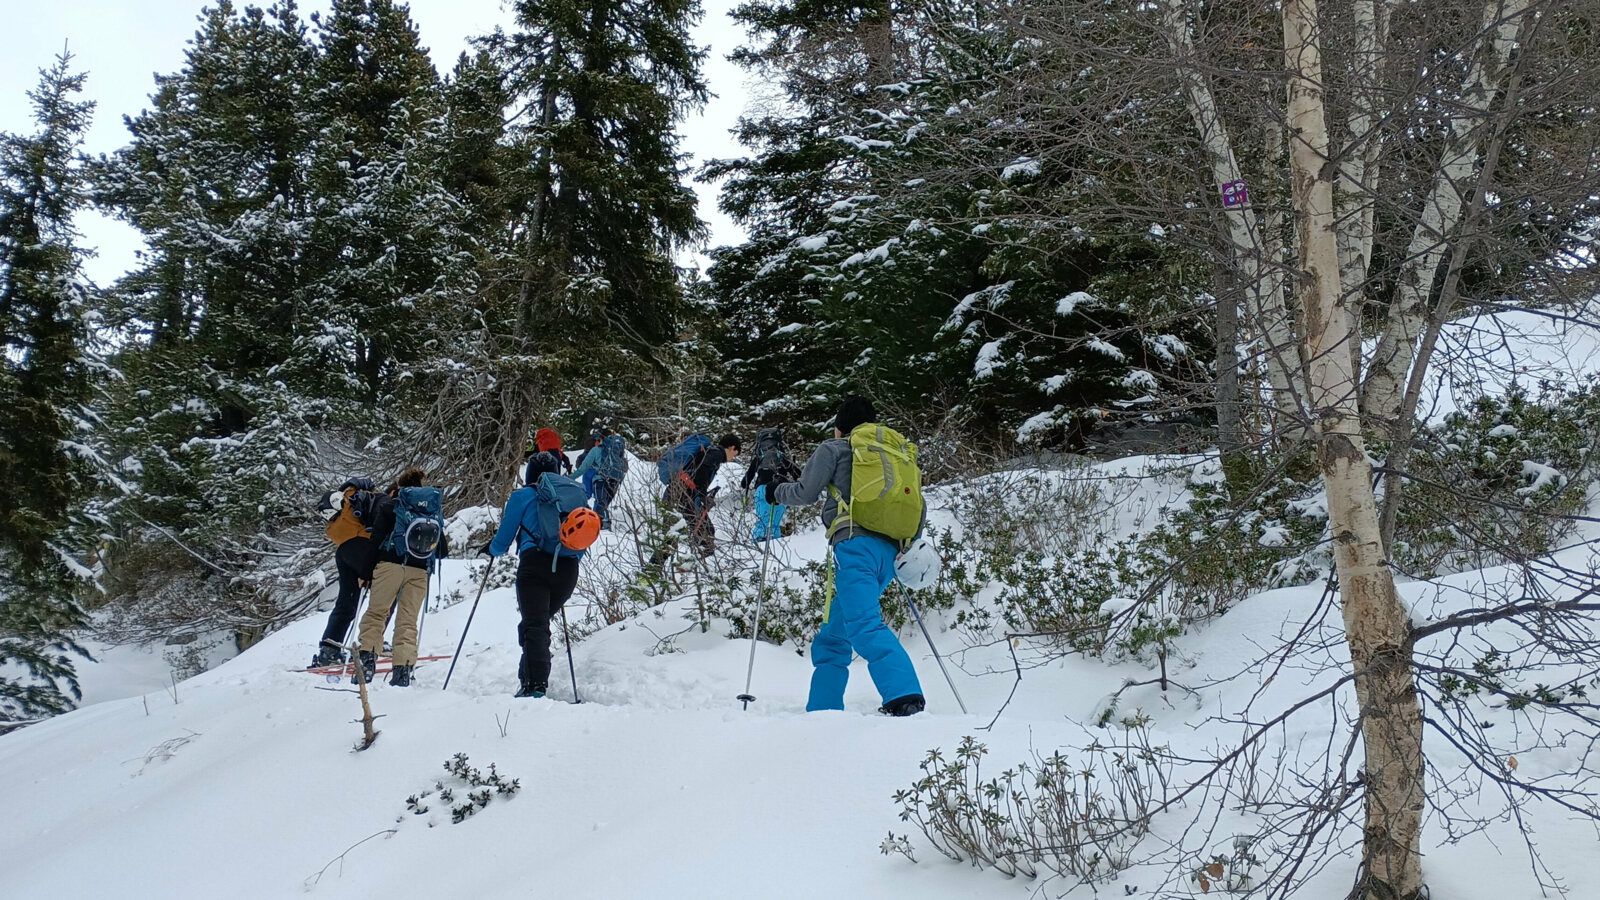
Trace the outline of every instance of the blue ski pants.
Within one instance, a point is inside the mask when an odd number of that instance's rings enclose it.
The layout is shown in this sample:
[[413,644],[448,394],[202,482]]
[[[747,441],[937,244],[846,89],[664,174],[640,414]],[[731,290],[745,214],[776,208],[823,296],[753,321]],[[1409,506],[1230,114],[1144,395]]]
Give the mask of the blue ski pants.
[[894,577],[897,550],[889,541],[862,534],[835,544],[835,591],[827,617],[812,644],[811,654],[814,667],[806,711],[842,709],[852,652],[867,660],[869,673],[883,702],[923,692],[907,651],[884,622],[879,602],[882,594]]
[[786,506],[779,504],[771,504],[765,498],[763,490],[757,490],[755,496],[755,504],[756,522],[752,531],[752,540],[758,542],[781,537],[781,524],[786,512]]

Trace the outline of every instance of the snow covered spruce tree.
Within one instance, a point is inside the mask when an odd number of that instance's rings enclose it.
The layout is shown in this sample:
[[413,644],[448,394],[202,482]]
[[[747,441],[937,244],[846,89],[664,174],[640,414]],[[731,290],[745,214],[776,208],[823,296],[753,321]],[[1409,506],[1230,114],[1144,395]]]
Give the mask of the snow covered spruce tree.
[[405,447],[369,443],[375,434],[404,435],[442,354],[439,337],[460,329],[452,299],[469,288],[474,269],[470,240],[461,226],[470,212],[445,186],[442,88],[404,8],[383,0],[339,2],[309,29],[289,3],[240,11],[226,1],[207,11],[179,72],[159,78],[151,108],[129,121],[133,142],[107,163],[103,201],[144,233],[151,252],[113,291],[112,320],[125,339],[114,361],[124,377],[110,384],[104,402],[106,457],[119,461],[118,490],[104,505],[119,529],[107,554],[110,591],[122,637],[137,638],[226,627],[247,636],[299,610],[311,597],[299,579],[320,560],[305,511],[306,496],[349,471],[387,472],[412,459]]
[[327,15],[313,16],[319,53],[316,82],[309,106],[318,124],[307,187],[320,210],[311,216],[311,269],[316,279],[308,288],[310,307],[325,309],[323,334],[309,337],[311,343],[334,349],[332,362],[356,382],[344,390],[367,403],[404,404],[406,391],[428,381],[426,368],[436,361],[438,341],[461,330],[467,319],[453,319],[454,304],[475,286],[468,208],[448,183],[447,143],[462,140],[447,132],[442,86],[406,8],[389,0],[335,0]]
[[94,105],[79,98],[86,76],[72,71],[70,55],[61,54],[30,93],[36,130],[30,135],[0,134],[0,411],[0,557],[0,733],[28,721],[69,710],[80,696],[71,655],[82,652],[73,637],[86,618],[76,596],[83,586],[83,568],[74,558],[73,519],[92,479],[80,453],[86,441],[84,407],[89,395],[88,296],[83,282],[72,216],[86,202],[85,179],[79,148]]
[[780,111],[744,121],[742,131],[753,158],[717,163],[708,174],[727,177],[723,205],[751,228],[751,241],[718,253],[711,286],[724,312],[723,350],[732,387],[752,399],[778,397],[773,408],[821,413],[832,388],[845,377],[868,384],[880,400],[908,409],[934,409],[969,420],[973,436],[1078,445],[1122,404],[1137,405],[1140,415],[1194,366],[1191,347],[1209,337],[1173,311],[1188,308],[1181,258],[1151,233],[1096,233],[1034,215],[1042,195],[1070,205],[1076,172],[1040,173],[1035,146],[1003,138],[975,148],[981,128],[957,115],[988,91],[978,76],[985,66],[1006,67],[1026,61],[998,35],[977,28],[983,16],[917,4],[845,4],[771,3],[740,8],[758,41],[739,58],[785,91]]
[[673,127],[706,96],[700,73],[701,53],[690,41],[689,30],[701,13],[693,0],[521,0],[510,5],[516,25],[484,40],[502,74],[510,104],[500,185],[510,218],[491,281],[485,321],[488,370],[478,372],[456,392],[455,424],[472,434],[472,464],[459,478],[469,493],[497,504],[523,449],[534,414],[560,405],[562,386],[600,377],[615,385],[656,368],[656,350],[676,337],[686,304],[672,254],[703,236]]

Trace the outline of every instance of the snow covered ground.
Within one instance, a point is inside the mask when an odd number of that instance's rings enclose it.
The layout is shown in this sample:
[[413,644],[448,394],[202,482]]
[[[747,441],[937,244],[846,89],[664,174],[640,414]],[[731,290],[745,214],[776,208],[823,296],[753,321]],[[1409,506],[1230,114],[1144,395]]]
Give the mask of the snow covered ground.
[[[152,684],[143,695],[101,702],[0,739],[0,851],[7,899],[96,896],[277,898],[305,893],[334,897],[816,898],[1094,896],[1091,887],[1018,880],[946,861],[911,834],[920,864],[878,852],[887,832],[907,833],[890,796],[915,780],[924,753],[976,734],[989,748],[993,770],[1111,735],[1093,724],[1110,696],[1127,682],[1151,678],[1147,665],[1068,658],[1031,670],[992,731],[981,731],[1008,696],[1014,678],[1004,645],[966,649],[956,633],[935,627],[972,714],[961,716],[920,634],[902,633],[930,699],[929,713],[905,720],[883,718],[863,667],[854,671],[845,713],[803,714],[809,663],[790,648],[759,645],[751,709],[739,709],[749,644],[726,639],[726,625],[687,629],[693,606],[681,600],[611,626],[574,645],[580,705],[559,648],[549,700],[514,700],[516,603],[507,586],[484,594],[449,691],[441,691],[448,662],[425,663],[412,689],[372,686],[381,737],[369,750],[356,754],[358,700],[345,686],[300,670],[321,630],[320,615],[300,622],[171,692]],[[1338,616],[1311,586],[1262,593],[1178,643],[1173,678],[1196,692],[1140,687],[1123,691],[1117,709],[1149,715],[1154,739],[1197,754],[1238,734],[1216,714],[1281,708],[1327,683],[1344,652],[1337,642],[1307,641],[1275,679],[1264,677],[1280,635],[1301,631],[1332,635]],[[1486,834],[1441,847],[1438,828],[1429,833],[1427,869],[1437,897],[1496,898],[1539,897],[1513,826],[1499,822]],[[1102,535],[1142,531],[1184,498],[1182,475],[1211,466],[1205,458],[1147,457],[1107,463],[1079,473],[1010,473],[978,480],[1095,477],[1107,485]],[[522,781],[523,791],[456,825],[438,801],[424,816],[408,813],[406,799],[432,787],[456,752]],[[1580,863],[1595,850],[1592,828],[1549,809],[1529,810],[1545,854],[1577,898],[1600,896],[1600,874]],[[444,593],[468,598],[426,616],[422,654],[451,654],[464,629],[482,564],[452,560],[444,566]],[[1491,570],[1405,586],[1422,617],[1479,601],[1486,583],[1514,579],[1515,572]],[[1166,880],[1167,870],[1137,863],[1099,896],[1198,897],[1198,888]],[[1354,855],[1343,853],[1300,896],[1310,900],[1342,899],[1353,876]],[[1281,745],[1327,741],[1331,703],[1291,723]],[[821,554],[821,534],[812,529],[784,542],[779,551],[790,564]],[[1524,755],[1523,769],[1555,768],[1568,750]],[[630,490],[649,491],[650,467],[636,465]],[[1441,772],[1466,766],[1434,741]],[[598,558],[628,549],[611,533]],[[1566,550],[1568,564],[1587,564],[1588,549]]]
[[[348,687],[301,670],[323,628],[322,614],[299,622],[211,670],[173,685],[168,648],[92,647],[99,662],[84,667],[84,708],[0,738],[0,895],[8,899],[95,896],[276,898],[307,893],[333,897],[802,898],[1200,896],[1158,847],[1203,809],[1185,808],[1165,818],[1117,881],[1097,887],[1015,879],[945,860],[898,817],[892,795],[917,779],[924,754],[974,735],[987,745],[986,772],[1116,737],[1096,723],[1114,695],[1118,714],[1147,716],[1153,741],[1199,758],[1239,738],[1238,716],[1260,720],[1327,686],[1345,664],[1336,610],[1317,584],[1260,593],[1176,641],[1170,661],[1173,689],[1161,692],[1147,663],[1065,657],[1028,668],[1013,698],[1013,662],[1004,641],[970,647],[945,616],[929,620],[972,714],[962,715],[919,633],[902,631],[929,699],[928,713],[906,720],[883,718],[863,666],[855,667],[844,713],[804,714],[809,662],[790,647],[758,645],[751,709],[740,710],[749,643],[728,640],[721,620],[702,634],[686,597],[602,629],[573,645],[580,705],[559,646],[548,700],[514,700],[517,614],[510,586],[484,594],[448,693],[440,690],[449,661],[425,662],[412,689],[372,686],[381,738],[356,754],[358,700]],[[1214,456],[1148,456],[1063,471],[1014,470],[937,490],[935,507],[975,494],[1002,494],[1027,507],[1015,527],[1053,529],[1066,518],[1078,483],[1093,483],[1093,503],[1072,513],[1083,546],[1140,534],[1189,501],[1188,482],[1217,477]],[[1546,317],[1517,313],[1451,325],[1441,351],[1453,374],[1436,378],[1426,407],[1435,420],[1480,394],[1544,378],[1575,385],[1600,371],[1600,341]],[[1501,900],[1543,897],[1513,819],[1452,840],[1438,815],[1429,815],[1424,864],[1435,897]],[[1581,586],[1503,566],[1402,585],[1417,622],[1536,588],[1569,597]],[[1594,825],[1550,805],[1532,804],[1521,813],[1553,873],[1575,898],[1600,897]],[[436,796],[423,816],[409,813],[406,798],[432,788],[455,753],[521,781],[523,791],[456,825]],[[444,565],[442,597],[424,623],[422,654],[452,654],[466,625],[483,564],[453,559]],[[1526,716],[1485,703],[1482,723],[1505,735],[1525,776],[1559,772],[1582,748],[1582,734],[1541,749]],[[1285,725],[1267,753],[1325,746],[1351,704],[1322,699]],[[1329,864],[1296,898],[1342,900],[1354,875],[1358,833],[1333,835]],[[825,550],[815,524],[776,545],[774,577],[793,579]],[[1429,733],[1431,779],[1458,787],[1486,760],[1467,758]],[[748,530],[737,464],[723,469],[719,530],[727,541]],[[1600,569],[1593,547],[1600,525],[1586,523],[1552,559],[1578,572]],[[607,534],[585,565],[625,571],[638,554],[623,528]],[[635,460],[622,506],[654,495],[654,466]],[[1204,849],[1224,848],[1248,817],[1229,809]],[[878,851],[887,833],[909,834],[919,864]],[[494,521],[496,510],[468,510],[453,538]],[[1492,631],[1466,634],[1457,651],[1470,660]],[[1466,806],[1498,809],[1488,790]],[[1293,653],[1281,653],[1288,635],[1302,636]]]

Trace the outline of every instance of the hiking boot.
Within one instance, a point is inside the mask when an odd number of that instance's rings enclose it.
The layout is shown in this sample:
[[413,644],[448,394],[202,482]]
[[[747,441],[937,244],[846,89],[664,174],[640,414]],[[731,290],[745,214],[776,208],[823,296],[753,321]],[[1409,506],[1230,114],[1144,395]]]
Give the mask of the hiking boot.
[[319,646],[318,651],[314,656],[312,662],[308,668],[320,668],[339,665],[345,661],[344,651],[338,645],[325,642]]
[[902,717],[914,715],[921,712],[925,709],[925,698],[919,694],[910,694],[887,702],[880,708],[880,712],[895,717]]
[[532,682],[523,682],[513,697],[520,698],[529,698],[536,699],[543,698],[546,694],[547,685],[539,684]]
[[[358,658],[361,670],[357,677],[363,677],[364,682],[370,684],[374,678],[377,661],[377,653],[363,650],[358,652]],[[351,683],[356,683],[354,676]]]
[[389,684],[394,687],[407,687],[411,686],[412,682],[413,665],[396,665],[392,668]]

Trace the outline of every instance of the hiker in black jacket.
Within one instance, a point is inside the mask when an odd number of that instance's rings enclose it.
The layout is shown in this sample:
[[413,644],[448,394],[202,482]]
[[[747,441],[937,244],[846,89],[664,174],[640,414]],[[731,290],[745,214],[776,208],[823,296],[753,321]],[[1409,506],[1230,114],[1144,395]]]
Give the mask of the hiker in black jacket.
[[715,549],[716,534],[710,513],[715,501],[713,485],[722,465],[737,458],[741,450],[741,442],[738,436],[730,433],[722,436],[714,446],[707,447],[695,454],[669,484],[666,490],[666,499],[669,505],[680,513],[689,524],[691,541],[702,557],[710,557]]
[[328,521],[326,535],[336,545],[335,560],[338,576],[339,590],[311,668],[336,665],[344,661],[343,647],[359,609],[361,591],[366,585],[369,558],[373,543],[371,527],[379,494],[370,478],[354,477],[345,481],[336,492],[329,494],[320,504]]
[[[800,477],[801,470],[790,457],[784,444],[780,428],[765,428],[757,433],[754,452],[740,486],[748,492],[754,483],[795,481]],[[752,530],[752,541],[757,543],[782,537],[782,524],[787,507],[768,503],[765,491],[756,490],[755,497],[756,522]]]

